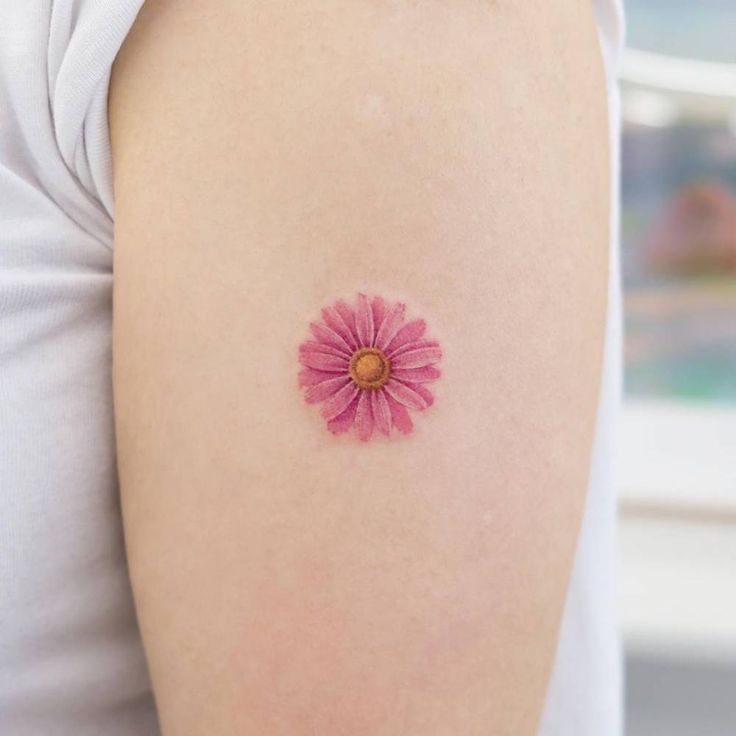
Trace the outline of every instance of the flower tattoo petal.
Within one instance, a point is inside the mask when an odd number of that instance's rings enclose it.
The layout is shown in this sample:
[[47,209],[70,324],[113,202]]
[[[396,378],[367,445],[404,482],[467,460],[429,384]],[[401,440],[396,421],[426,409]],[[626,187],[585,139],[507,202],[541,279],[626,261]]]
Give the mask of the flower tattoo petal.
[[426,322],[422,319],[405,320],[406,305],[400,302],[390,304],[380,297],[359,293],[353,307],[342,299],[321,310],[321,320],[309,323],[311,338],[299,345],[299,385],[304,391],[304,398],[307,404],[322,403],[321,412],[330,433],[339,434],[354,430],[360,440],[367,441],[378,433],[389,437],[393,429],[404,434],[412,433],[414,425],[409,411],[424,411],[434,403],[434,396],[426,385],[440,377],[440,372],[435,364],[443,357],[439,341],[425,338]]

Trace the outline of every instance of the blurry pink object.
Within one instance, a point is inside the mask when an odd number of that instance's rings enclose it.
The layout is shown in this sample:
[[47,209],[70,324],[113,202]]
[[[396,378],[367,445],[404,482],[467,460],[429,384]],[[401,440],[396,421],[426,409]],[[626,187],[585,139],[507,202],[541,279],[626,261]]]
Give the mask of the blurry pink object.
[[667,273],[682,274],[723,271],[736,272],[736,199],[726,184],[716,180],[700,180],[684,186],[672,199],[645,244],[645,256],[648,263],[654,270]]
[[380,296],[370,300],[361,292],[355,309],[342,300],[322,309],[322,321],[309,323],[314,339],[303,342],[299,347],[299,361],[304,367],[299,374],[299,385],[305,389],[306,403],[324,402],[321,411],[329,430],[335,434],[346,432],[354,426],[360,439],[367,441],[375,430],[389,436],[392,426],[403,433],[410,433],[414,426],[408,410],[422,411],[432,405],[434,398],[426,385],[440,377],[440,372],[435,366],[442,354],[438,341],[422,339],[426,328],[424,319],[405,321],[405,303],[387,305]]

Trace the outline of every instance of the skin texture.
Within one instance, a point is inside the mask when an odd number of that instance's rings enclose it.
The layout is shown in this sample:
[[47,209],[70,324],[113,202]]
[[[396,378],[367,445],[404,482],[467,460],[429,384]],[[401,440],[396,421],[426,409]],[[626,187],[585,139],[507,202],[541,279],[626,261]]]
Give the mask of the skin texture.
[[[148,0],[115,66],[110,103],[116,198],[114,314],[114,387],[122,503],[131,576],[164,736],[533,736],[546,689],[585,494],[601,364],[607,269],[608,189],[607,134],[600,54],[588,2],[460,2]],[[442,345],[442,378],[433,385],[436,402],[407,437],[367,444],[350,434],[333,437],[295,384],[296,352],[309,321],[336,298],[360,292],[406,303]]]

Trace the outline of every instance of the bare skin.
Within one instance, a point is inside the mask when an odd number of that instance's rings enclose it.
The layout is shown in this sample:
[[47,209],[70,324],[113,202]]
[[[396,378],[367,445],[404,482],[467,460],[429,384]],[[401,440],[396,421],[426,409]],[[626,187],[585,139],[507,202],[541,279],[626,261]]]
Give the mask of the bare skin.
[[[586,490],[601,363],[607,268],[608,188],[607,133],[600,54],[588,2],[555,2],[257,2],[148,0],[115,66],[110,103],[116,195],[114,382],[121,490],[130,570],[164,736],[533,736],[543,704]],[[333,436],[299,390],[297,350],[309,321],[336,298],[360,292],[383,295],[424,318],[442,347],[442,377],[432,385],[436,403],[419,417],[414,431],[364,443],[351,433]]]

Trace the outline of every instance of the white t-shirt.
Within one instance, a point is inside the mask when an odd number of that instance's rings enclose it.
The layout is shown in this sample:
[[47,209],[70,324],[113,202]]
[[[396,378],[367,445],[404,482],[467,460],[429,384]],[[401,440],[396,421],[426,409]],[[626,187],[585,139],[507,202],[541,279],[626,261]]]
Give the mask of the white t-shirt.
[[[0,734],[7,736],[151,736],[159,732],[127,576],[117,492],[111,394],[111,315],[113,202],[106,104],[111,65],[144,0],[0,0]],[[612,248],[611,293],[604,381],[587,507],[540,736],[618,736],[620,725],[619,649],[616,622],[613,465],[613,424],[619,397],[619,304],[617,254]],[[613,80],[621,29],[618,0],[598,0],[596,7],[609,77],[613,145],[616,150],[618,96]],[[617,215],[614,201],[613,242]]]

